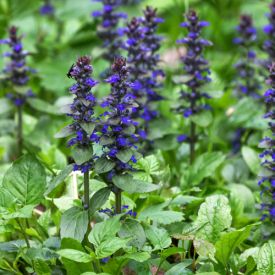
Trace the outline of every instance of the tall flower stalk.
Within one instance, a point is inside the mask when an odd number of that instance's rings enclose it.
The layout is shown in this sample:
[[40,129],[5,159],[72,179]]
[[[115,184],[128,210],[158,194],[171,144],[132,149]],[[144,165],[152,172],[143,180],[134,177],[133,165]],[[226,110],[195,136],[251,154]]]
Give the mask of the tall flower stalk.
[[269,24],[265,26],[263,30],[267,34],[268,38],[264,43],[263,48],[268,54],[269,59],[268,57],[267,65],[269,65],[273,62],[275,62],[275,0],[273,0],[271,4],[270,5],[270,12],[267,16],[269,21]]
[[[203,55],[204,48],[213,45],[210,41],[206,40],[201,37],[201,32],[203,28],[209,25],[209,23],[204,21],[200,21],[196,12],[192,10],[186,14],[186,21],[181,24],[181,27],[188,29],[188,36],[177,41],[180,44],[186,45],[187,49],[186,55],[181,58],[184,65],[184,69],[187,79],[184,83],[185,88],[181,90],[179,99],[183,102],[176,110],[178,113],[182,114],[184,118],[188,118],[201,112],[210,109],[209,105],[205,104],[205,100],[211,97],[203,91],[203,86],[211,80],[209,76],[210,72],[208,62]],[[195,123],[191,120],[190,125],[190,131],[188,135],[183,134],[178,137],[178,141],[181,142],[185,141],[189,142],[190,148],[190,163],[192,164],[195,159],[195,147],[198,136],[198,134]]]
[[94,158],[92,144],[98,141],[98,138],[95,132],[95,128],[97,120],[94,114],[94,108],[96,104],[96,99],[91,89],[99,83],[92,78],[91,75],[93,71],[91,64],[91,60],[89,56],[84,56],[77,59],[75,66],[74,64],[68,73],[68,77],[72,78],[77,82],[70,87],[70,92],[75,96],[72,105],[71,103],[70,111],[67,115],[73,118],[73,123],[67,127],[67,131],[74,134],[74,137],[69,140],[68,145],[74,147],[72,151],[74,160],[75,161],[74,168],[75,171],[80,170],[84,175],[84,209],[89,209],[89,172],[94,164]]
[[134,118],[140,117],[144,122],[144,130],[139,131],[145,139],[148,132],[148,123],[157,117],[158,113],[154,105],[155,102],[159,101],[164,98],[158,94],[158,88],[162,86],[158,82],[157,78],[164,75],[163,71],[157,67],[160,60],[158,52],[162,38],[156,34],[159,24],[163,22],[163,19],[157,17],[157,10],[151,7],[147,7],[144,11],[144,17],[138,19],[134,18],[128,24],[126,30],[127,39],[125,47],[128,52],[128,59],[130,75],[130,79],[133,83],[132,88],[134,94],[140,106],[132,113]]
[[264,212],[263,217],[264,218],[270,217],[271,222],[275,222],[275,138],[274,140],[275,132],[275,62],[270,67],[270,74],[267,83],[270,87],[264,94],[266,106],[268,110],[264,117],[268,122],[270,132],[271,132],[269,136],[265,137],[260,144],[259,147],[264,148],[264,151],[259,155],[262,160],[262,165],[264,169],[264,175],[259,182],[262,187],[262,197],[264,198],[264,202],[262,204],[262,208]]
[[101,19],[101,23],[99,27],[97,32],[99,37],[103,40],[103,47],[105,50],[103,56],[106,60],[112,63],[115,57],[118,57],[120,54],[120,50],[122,41],[121,41],[119,28],[119,23],[121,19],[127,19],[127,15],[124,13],[116,11],[121,5],[121,0],[93,0],[97,2],[101,2],[103,6],[102,10],[98,11],[94,11],[92,14],[93,17]]
[[239,61],[235,65],[237,73],[236,86],[236,93],[238,97],[245,97],[246,95],[251,96],[255,98],[259,98],[259,92],[261,88],[260,82],[257,76],[256,52],[252,49],[255,45],[257,37],[257,33],[252,20],[251,16],[245,14],[240,16],[240,22],[237,27],[238,35],[240,35],[233,40],[235,44],[239,45],[241,52],[241,57]]
[[104,113],[105,119],[102,123],[100,142],[103,146],[103,157],[107,158],[111,165],[112,169],[108,173],[106,181],[112,186],[112,190],[115,194],[116,200],[116,204],[115,209],[116,213],[121,213],[121,189],[117,187],[113,184],[113,178],[116,176],[120,176],[126,173],[133,170],[131,163],[136,163],[136,148],[135,144],[138,139],[135,133],[136,131],[135,127],[138,124],[131,119],[131,115],[133,108],[137,107],[137,105],[134,101],[134,97],[130,90],[130,84],[128,81],[128,69],[126,66],[126,59],[120,57],[115,59],[111,68],[112,70],[112,75],[105,81],[111,85],[111,94],[106,98],[102,104],[103,107],[108,107],[108,111]]
[[18,123],[17,128],[17,155],[20,156],[22,155],[23,145],[23,107],[28,97],[32,97],[34,96],[33,92],[29,89],[27,87],[29,79],[29,73],[31,70],[26,64],[26,57],[30,54],[23,49],[22,40],[22,36],[18,36],[18,29],[13,25],[9,30],[9,38],[0,40],[0,44],[7,44],[10,48],[9,52],[4,53],[4,57],[10,58],[3,72],[6,76],[6,80],[11,90],[6,96],[16,106],[17,110]]

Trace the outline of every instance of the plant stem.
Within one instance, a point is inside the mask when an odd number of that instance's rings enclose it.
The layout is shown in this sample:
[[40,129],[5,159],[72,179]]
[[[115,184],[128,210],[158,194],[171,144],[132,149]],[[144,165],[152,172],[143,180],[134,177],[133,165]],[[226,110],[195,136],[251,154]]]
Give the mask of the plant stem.
[[30,244],[28,238],[22,225],[19,218],[18,218],[16,219],[15,219],[18,224],[20,228],[20,230],[23,235],[25,241],[28,248],[30,248]]
[[190,129],[190,164],[194,164],[193,163],[195,159],[195,151],[196,135],[196,126],[194,122],[191,122]]
[[22,110],[22,106],[18,106],[17,110],[18,114],[18,119],[17,136],[17,152],[19,158],[22,154],[23,144],[23,119]]
[[122,190],[116,187],[115,188],[115,210],[116,214],[120,214],[121,212],[121,196]]
[[89,171],[88,171],[84,173],[84,208],[85,210],[89,210]]

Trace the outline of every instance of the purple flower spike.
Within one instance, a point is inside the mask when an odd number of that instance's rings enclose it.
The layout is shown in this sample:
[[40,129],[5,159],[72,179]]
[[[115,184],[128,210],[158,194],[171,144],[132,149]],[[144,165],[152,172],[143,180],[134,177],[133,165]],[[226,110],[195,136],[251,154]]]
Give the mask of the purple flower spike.
[[269,57],[269,58],[266,63],[266,65],[267,67],[271,65],[272,62],[275,62],[275,18],[275,0],[273,0],[271,4],[270,5],[270,12],[267,16],[269,21],[269,24],[264,27],[264,29],[263,29],[266,34],[268,38],[267,39],[264,43],[263,48],[267,53]]
[[[70,90],[75,96],[72,105],[71,103],[70,111],[67,115],[73,118],[73,123],[68,126],[72,131],[74,133],[74,137],[69,140],[68,146],[76,146],[79,148],[91,148],[92,144],[98,140],[96,129],[91,133],[87,130],[89,124],[94,124],[98,121],[94,116],[94,108],[96,105],[96,99],[93,93],[92,94],[92,89],[98,82],[92,79],[91,76],[93,69],[91,65],[91,58],[87,56],[79,57],[77,61],[71,68],[68,73],[68,77],[73,79],[77,82],[71,86]],[[94,160],[95,156],[91,153],[91,159],[81,164],[74,164],[74,170],[78,170],[84,173],[88,172],[93,165]]]
[[[22,40],[22,36],[18,36],[18,32],[16,27],[12,26],[9,30],[9,38],[7,39],[1,40],[0,44],[7,44],[10,48],[10,52],[6,52],[3,57],[7,57],[10,60],[3,71],[6,75],[6,81],[12,85],[19,86],[27,86],[29,79],[29,74],[32,70],[26,66],[26,58],[29,54],[23,50]],[[12,101],[14,105],[18,106],[22,106],[26,101],[27,97],[31,97],[35,95],[26,92],[25,94],[14,92],[7,95],[8,98]]]
[[265,118],[268,119],[269,129],[271,133],[269,137],[265,137],[261,142],[264,146],[265,150],[259,155],[262,161],[261,165],[266,171],[266,176],[262,177],[259,182],[262,189],[261,193],[263,194],[262,197],[264,200],[262,204],[263,208],[263,215],[267,218],[269,217],[272,222],[275,222],[275,137],[275,122],[274,124],[275,116],[275,62],[270,67],[270,72],[269,77],[267,80],[267,84],[271,86],[265,93],[265,98],[266,108],[268,111],[267,115],[265,115]]
[[189,34],[185,38],[178,40],[178,44],[185,44],[187,47],[187,51],[186,55],[182,57],[185,73],[190,76],[190,80],[188,80],[183,83],[190,91],[190,92],[181,91],[180,100],[183,100],[183,105],[177,108],[176,111],[181,114],[186,118],[187,118],[204,110],[205,103],[204,105],[201,101],[203,97],[206,99],[210,98],[207,93],[200,91],[202,86],[211,80],[208,76],[210,73],[207,60],[204,59],[203,55],[203,51],[205,47],[212,45],[210,41],[201,38],[201,34],[202,28],[208,26],[208,22],[204,21],[200,21],[195,11],[189,11],[186,16],[186,22],[182,23],[181,26],[187,28]]
[[105,50],[103,57],[110,62],[113,62],[114,58],[120,56],[120,49],[122,44],[121,35],[120,31],[118,27],[121,19],[127,19],[127,14],[123,13],[117,11],[122,4],[121,0],[97,0],[97,2],[101,2],[103,6],[101,11],[95,11],[90,15],[101,20],[101,25],[98,29],[97,33],[103,42],[103,46]]
[[237,73],[235,83],[235,92],[237,97],[241,97],[250,96],[253,98],[259,98],[259,92],[261,88],[260,82],[256,76],[257,71],[257,57],[255,52],[253,48],[256,42],[256,30],[253,26],[252,18],[248,15],[241,15],[240,20],[239,26],[236,28],[238,32],[238,37],[233,39],[233,43],[238,45],[242,54],[240,59],[235,65]]
[[[158,25],[164,21],[157,16],[157,9],[147,6],[143,12],[144,16],[141,18],[133,18],[127,25],[125,32],[127,36],[127,43],[123,46],[128,52],[128,58],[130,77],[132,92],[140,107],[135,108],[132,114],[132,119],[137,119],[141,118],[143,120],[139,127],[141,132],[149,130],[149,122],[158,117],[160,115],[154,109],[156,108],[155,103],[163,99],[163,97],[158,94],[158,90],[161,86],[158,76],[164,77],[164,73],[158,66],[160,59],[158,52],[162,38],[157,33]],[[146,132],[142,137],[147,137]]]
[[105,142],[102,143],[104,152],[103,156],[107,157],[111,161],[116,164],[115,165],[108,178],[111,182],[113,176],[120,173],[133,170],[131,163],[135,162],[136,160],[135,156],[131,156],[127,159],[121,159],[120,153],[131,150],[133,154],[136,149],[135,143],[137,139],[136,131],[135,129],[136,123],[131,118],[132,109],[137,106],[131,93],[131,85],[128,80],[128,69],[126,65],[126,59],[120,57],[116,58],[112,66],[112,74],[107,81],[111,86],[111,94],[103,101],[109,103],[103,105],[108,107],[108,111],[101,124],[100,135],[100,141],[108,140],[109,142],[105,143]]

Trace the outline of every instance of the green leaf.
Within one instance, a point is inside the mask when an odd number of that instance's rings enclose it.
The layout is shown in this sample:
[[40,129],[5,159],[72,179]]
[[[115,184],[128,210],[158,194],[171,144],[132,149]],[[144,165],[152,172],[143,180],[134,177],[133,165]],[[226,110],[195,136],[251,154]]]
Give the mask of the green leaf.
[[141,212],[138,218],[143,221],[149,219],[153,221],[158,223],[167,225],[175,222],[179,222],[183,220],[183,213],[178,212],[170,210],[161,210],[151,211],[146,209],[145,211]]
[[93,132],[95,128],[96,124],[92,122],[88,122],[90,123],[82,123],[80,124],[83,130],[89,135],[91,135]]
[[137,193],[145,193],[154,191],[160,188],[158,187],[160,186],[142,181],[134,179],[132,175],[126,174],[127,175],[115,176],[113,178],[113,182],[116,186],[130,194]]
[[124,163],[128,163],[130,160],[133,154],[133,151],[130,149],[127,149],[119,151],[116,155],[117,158]]
[[114,142],[114,138],[108,137],[106,136],[102,136],[100,139],[100,140],[99,144],[103,146],[106,145],[112,144]]
[[132,237],[132,239],[129,243],[129,245],[130,245],[137,247],[140,251],[144,245],[146,241],[146,238],[145,233],[143,228],[139,223],[138,221],[131,219],[127,219],[123,221],[122,226],[118,234],[120,236],[119,237],[123,238]]
[[216,257],[219,262],[222,263],[224,267],[227,267],[229,260],[230,257],[236,248],[245,240],[249,237],[251,228],[255,225],[250,225],[241,229],[222,234],[220,238],[216,243],[215,245],[216,251]]
[[225,154],[224,156],[221,152],[213,152],[211,153],[207,153],[203,154],[198,157],[193,165],[192,164],[191,171],[189,181],[192,185],[196,185],[200,183],[205,178],[213,175],[218,167],[222,164],[225,158]]
[[58,109],[58,108],[50,104],[49,103],[38,98],[28,98],[27,101],[30,105],[31,107],[40,112],[49,114],[54,115],[59,115],[61,114]]
[[54,193],[54,192],[65,180],[68,176],[69,176],[73,169],[73,165],[69,165],[64,169],[55,177],[53,179],[50,183],[50,184],[47,190],[46,191],[45,195],[51,197]]
[[70,125],[67,126],[63,128],[57,133],[53,136],[56,138],[64,138],[73,134],[74,132],[74,131]]
[[103,242],[109,239],[113,236],[114,237],[119,230],[121,226],[120,219],[121,215],[117,215],[105,221],[98,223],[96,223],[89,235],[88,237],[89,241],[97,247],[98,246]]
[[215,258],[215,254],[216,250],[214,245],[211,243],[205,240],[196,240],[196,238],[193,242],[194,247],[198,255],[205,258],[208,258],[214,262],[216,262]]
[[46,186],[46,174],[44,168],[40,163],[34,156],[30,155],[25,155],[20,158],[16,160],[13,164],[7,171],[4,176],[3,183],[3,188],[7,190],[14,198],[16,198],[17,202],[23,205],[31,204],[35,205],[40,203],[43,198]]
[[5,242],[1,242],[0,245],[0,251],[9,252],[18,252],[22,247],[26,247],[26,242],[23,240],[15,240],[13,241]]
[[[66,269],[67,275],[79,275],[85,272],[91,271],[94,269],[93,268],[90,262],[88,263],[78,263],[74,261],[64,258],[62,258],[62,262],[64,266]],[[83,247],[81,243],[74,239],[68,238],[64,238],[61,242],[61,249],[71,249],[80,251],[85,253],[86,252]]]
[[255,174],[256,175],[258,175],[260,171],[261,166],[260,164],[260,160],[258,155],[257,152],[249,147],[245,146],[243,146],[241,151],[244,159],[251,172]]
[[273,240],[269,240],[268,242],[263,245],[260,249],[258,256],[257,269],[259,273],[259,275],[274,275],[275,273],[275,241]]
[[164,274],[167,275],[173,275],[177,274],[186,275],[191,275],[194,273],[188,269],[185,268],[190,265],[190,262],[188,261],[185,262],[183,262],[175,265]]
[[206,127],[210,125],[213,119],[212,113],[209,111],[205,111],[207,112],[200,112],[200,113],[193,116],[191,116],[191,120],[196,124],[201,127]]
[[92,261],[93,259],[93,257],[92,256],[88,254],[77,250],[71,249],[63,249],[56,252],[62,257],[76,262],[83,263],[87,263]]
[[12,110],[12,104],[9,102],[11,101],[6,98],[1,98],[0,101],[0,115],[8,112]]
[[119,258],[118,256],[119,260],[125,259],[129,259],[139,262],[143,262],[147,261],[151,257],[149,253],[147,252],[138,252],[134,253],[126,254],[120,257]]
[[102,158],[97,159],[95,163],[95,172],[99,174],[108,172],[112,170],[115,166],[115,162],[112,161],[104,157],[100,157]]
[[163,224],[170,224],[176,222],[182,221],[183,219],[183,213],[170,210],[162,210],[169,204],[169,200],[165,202],[160,204],[152,205],[148,207],[139,214],[138,219],[144,221],[148,219],[149,219],[155,222]]
[[79,241],[82,241],[87,230],[88,224],[88,212],[83,210],[83,209],[77,207],[73,207],[64,212],[61,218],[61,238],[71,238],[75,239]]
[[98,273],[90,272],[86,272],[81,274],[82,275],[112,275],[109,273]]
[[95,213],[95,211],[102,207],[108,199],[110,195],[111,191],[109,187],[106,187],[99,190],[91,197],[90,202],[90,211],[91,215]]
[[122,239],[121,239],[117,237],[111,237],[113,238],[108,238],[108,239],[100,243],[100,245],[96,247],[96,252],[97,258],[101,259],[109,256],[113,254],[120,249],[126,246],[126,245],[129,241],[132,238]]
[[151,226],[145,229],[145,233],[147,237],[151,243],[154,247],[154,250],[161,250],[170,246],[171,244],[171,239],[169,236],[168,232],[163,228],[158,228],[154,226]]
[[37,275],[51,275],[52,273],[50,268],[46,262],[42,260],[38,259],[37,259],[33,261],[33,266],[35,271]]
[[198,226],[200,229],[197,231],[196,236],[199,239],[204,239],[214,243],[218,240],[220,236],[222,231],[230,227],[232,222],[231,211],[228,200],[225,196],[221,195],[212,195],[214,196],[207,197],[205,202],[201,205],[198,214],[198,216],[195,222],[195,226]]
[[76,146],[72,148],[72,156],[77,165],[80,165],[88,161],[92,158],[93,154],[93,150],[92,147],[87,148],[85,147],[78,147]]

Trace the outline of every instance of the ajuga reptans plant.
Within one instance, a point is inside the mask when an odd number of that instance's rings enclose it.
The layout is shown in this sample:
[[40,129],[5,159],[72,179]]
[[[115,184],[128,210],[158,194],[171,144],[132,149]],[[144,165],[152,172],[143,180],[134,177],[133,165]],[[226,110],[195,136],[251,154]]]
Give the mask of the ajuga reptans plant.
[[101,2],[103,6],[102,11],[93,11],[92,16],[97,18],[101,18],[101,23],[98,29],[98,36],[103,40],[103,46],[105,50],[103,56],[109,63],[113,62],[114,58],[119,56],[120,54],[121,43],[122,43],[120,35],[119,26],[120,19],[124,19],[128,16],[124,13],[116,11],[121,5],[121,0],[93,0],[96,2]]
[[[188,78],[184,83],[185,88],[180,91],[180,101],[183,103],[175,110],[186,118],[188,118],[210,108],[204,101],[211,97],[203,90],[203,86],[212,80],[209,78],[210,71],[207,60],[203,56],[204,48],[212,45],[212,43],[206,40],[201,37],[201,32],[203,28],[209,25],[209,23],[204,21],[200,21],[196,12],[192,10],[186,14],[186,22],[182,23],[181,27],[188,29],[188,36],[177,41],[178,43],[186,45],[187,49],[186,55],[182,56],[182,61],[184,65],[184,71]],[[195,160],[195,146],[198,136],[195,123],[190,120],[190,133],[178,136],[178,141],[180,142],[187,141],[190,145],[190,164]]]
[[70,87],[70,93],[74,94],[74,99],[69,111],[68,116],[72,117],[73,123],[66,128],[69,133],[75,135],[69,140],[68,145],[73,147],[72,151],[75,163],[74,166],[74,170],[80,170],[84,175],[84,208],[89,209],[89,172],[94,164],[94,158],[92,144],[98,141],[98,137],[95,128],[97,121],[94,114],[94,108],[96,104],[96,99],[92,91],[92,89],[97,83],[91,76],[93,69],[91,65],[91,59],[87,56],[82,57],[78,58],[77,62],[71,68],[68,73],[68,77],[72,78],[77,82]]
[[270,87],[264,94],[267,111],[264,118],[268,120],[269,129],[271,133],[270,136],[265,137],[260,143],[260,147],[265,149],[260,155],[260,158],[263,159],[262,163],[264,175],[259,182],[259,184],[262,188],[262,195],[263,201],[262,205],[263,213],[263,218],[270,217],[271,222],[275,222],[275,138],[274,140],[275,134],[275,62],[270,67],[270,74],[267,83]]
[[106,98],[102,104],[103,107],[108,107],[108,111],[103,114],[105,118],[102,124],[100,143],[103,147],[104,152],[102,158],[108,159],[111,168],[107,175],[106,180],[108,184],[112,186],[112,190],[115,194],[116,198],[116,213],[121,213],[121,190],[113,185],[113,177],[123,175],[128,171],[132,171],[133,169],[131,164],[136,162],[136,150],[137,148],[135,144],[139,138],[135,135],[137,123],[131,119],[131,113],[133,109],[137,107],[137,105],[134,100],[134,97],[130,90],[130,84],[128,81],[128,69],[126,66],[126,59],[120,57],[115,59],[111,69],[112,69],[112,75],[105,81],[111,85],[111,94]]
[[164,75],[163,71],[158,68],[159,56],[157,53],[160,47],[161,37],[156,34],[159,23],[163,22],[163,19],[157,17],[157,10],[147,6],[144,12],[144,17],[140,18],[133,18],[130,23],[128,23],[125,32],[128,38],[125,47],[128,52],[128,57],[127,62],[129,63],[130,81],[133,83],[132,88],[133,93],[139,105],[140,106],[133,111],[133,118],[141,118],[144,122],[139,128],[140,135],[144,138],[146,138],[148,130],[148,123],[159,115],[154,105],[153,107],[154,102],[161,100],[163,98],[158,94],[157,90],[161,85],[158,83],[157,78]]
[[255,46],[257,35],[255,27],[253,26],[253,22],[251,16],[243,14],[240,18],[240,22],[237,28],[238,34],[239,36],[232,41],[239,46],[241,53],[241,57],[239,61],[235,65],[236,70],[237,74],[236,81],[236,93],[237,97],[241,98],[247,96],[245,95],[251,96],[254,98],[259,98],[259,92],[261,88],[257,73],[257,65],[256,54],[253,48]]
[[271,65],[272,62],[275,62],[275,1],[273,0],[271,4],[270,5],[270,12],[267,16],[269,21],[269,24],[264,27],[264,32],[268,35],[268,39],[264,42],[263,48],[268,54],[268,59],[266,63],[268,63],[265,65]]
[[23,49],[22,40],[22,36],[18,36],[18,29],[13,25],[9,30],[9,38],[0,40],[0,44],[7,44],[10,48],[9,52],[4,53],[4,57],[10,58],[3,71],[5,75],[5,79],[10,90],[10,92],[6,95],[17,108],[18,121],[17,132],[18,157],[22,154],[23,144],[23,135],[22,131],[23,117],[23,105],[25,104],[28,97],[33,97],[34,95],[32,91],[27,87],[29,80],[29,74],[31,70],[26,64],[26,57],[30,54]]

